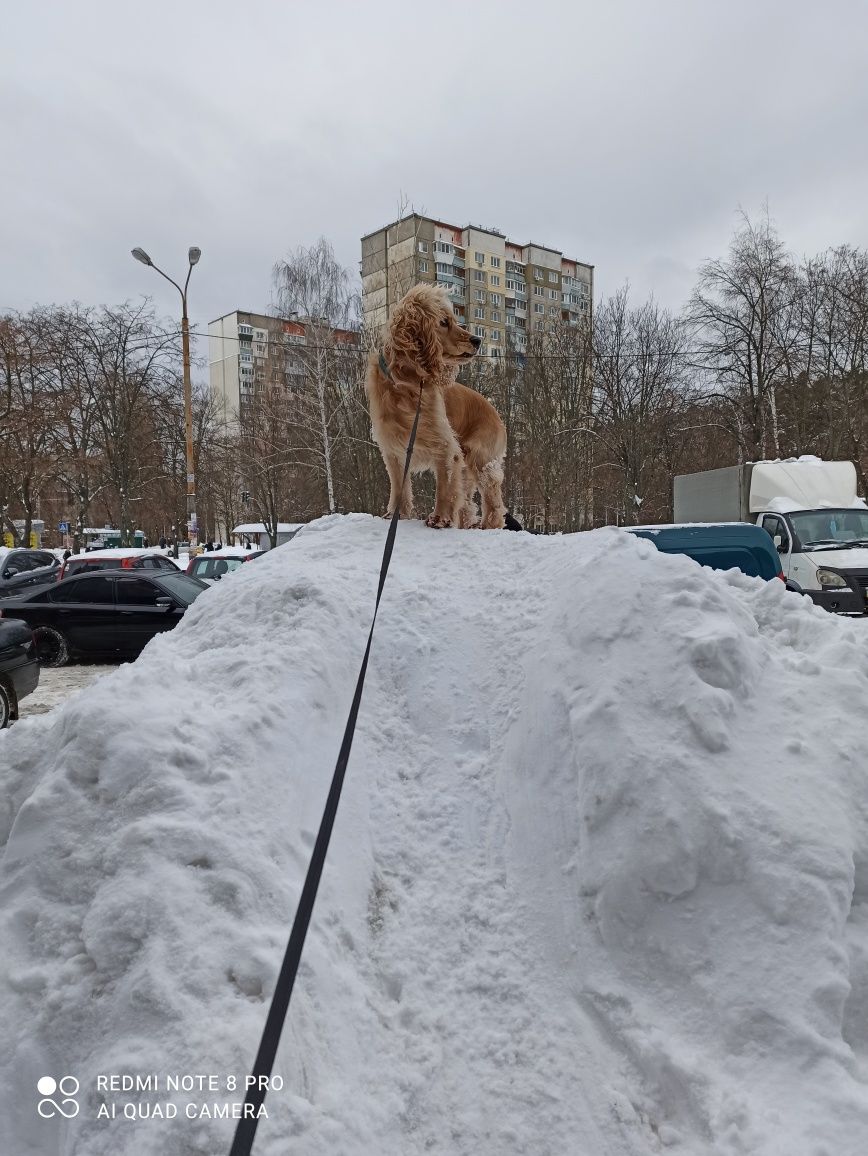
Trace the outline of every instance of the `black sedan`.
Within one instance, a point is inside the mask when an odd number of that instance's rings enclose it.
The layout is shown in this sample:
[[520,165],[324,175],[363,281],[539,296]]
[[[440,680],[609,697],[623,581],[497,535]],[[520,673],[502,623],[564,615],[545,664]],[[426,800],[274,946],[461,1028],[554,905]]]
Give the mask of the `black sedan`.
[[33,633],[25,622],[0,620],[0,729],[7,727],[12,720],[18,717],[18,702],[37,688],[39,680],[39,667]]
[[135,658],[155,635],[174,627],[197,596],[208,588],[207,584],[180,572],[148,572],[119,569],[70,577],[16,598],[0,599],[0,619],[22,619],[32,629],[40,662],[48,666],[61,666],[74,657],[108,656],[127,659]]

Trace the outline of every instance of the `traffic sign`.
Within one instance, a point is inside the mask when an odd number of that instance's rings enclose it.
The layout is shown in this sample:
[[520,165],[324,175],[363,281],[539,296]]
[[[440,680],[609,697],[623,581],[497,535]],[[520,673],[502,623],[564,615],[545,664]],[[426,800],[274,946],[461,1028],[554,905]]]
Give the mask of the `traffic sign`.
[[69,532],[69,523],[65,521],[59,522],[58,528],[59,532],[64,534]]

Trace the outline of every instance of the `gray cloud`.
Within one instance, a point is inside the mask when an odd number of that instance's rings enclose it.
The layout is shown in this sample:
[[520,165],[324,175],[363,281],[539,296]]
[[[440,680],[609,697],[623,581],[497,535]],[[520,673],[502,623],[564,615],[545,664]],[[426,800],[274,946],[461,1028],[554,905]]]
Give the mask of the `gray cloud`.
[[402,191],[417,207],[450,220],[499,226],[514,238],[552,244],[597,266],[599,289],[609,292],[628,278],[637,293],[654,292],[666,305],[681,306],[701,260],[724,250],[740,206],[757,213],[766,199],[786,241],[798,253],[845,241],[868,245],[868,157],[863,142],[868,106],[864,48],[868,40],[868,9],[857,0],[819,6],[799,0],[729,0],[725,5],[686,0],[610,0],[414,4],[325,0],[318,4],[272,0],[247,7],[221,0],[158,0],[136,7],[91,0],[46,0],[4,9],[5,70],[0,80],[0,155],[4,159],[0,216],[0,308],[63,300],[114,302],[149,292],[166,312],[176,308],[171,289],[128,256],[140,244],[168,271],[181,274],[188,245],[199,244],[205,254],[192,282],[191,307],[200,323],[236,307],[262,309],[270,302],[270,265],[288,250],[327,234],[345,264],[357,267],[360,235],[394,218]]

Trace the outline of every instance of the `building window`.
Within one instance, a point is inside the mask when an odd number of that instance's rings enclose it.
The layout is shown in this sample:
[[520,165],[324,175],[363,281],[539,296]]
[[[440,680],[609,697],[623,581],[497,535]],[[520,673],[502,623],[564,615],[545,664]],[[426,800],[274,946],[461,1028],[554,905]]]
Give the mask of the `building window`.
[[557,316],[558,312],[559,312],[557,308],[553,306],[551,306],[549,310],[549,314],[552,316]]
[[476,306],[474,310],[474,315],[475,319],[480,320],[485,320],[485,312],[484,308]]
[[493,330],[491,334],[491,340],[495,342],[499,342],[500,338],[500,330]]
[[436,262],[436,267],[437,273],[450,274],[452,273],[452,267],[450,264],[441,262]]
[[478,282],[485,282],[485,273],[476,269],[474,272],[474,280]]
[[498,293],[491,293],[490,298],[490,302],[493,306],[498,307],[502,304],[502,295]]
[[552,300],[557,300],[559,294],[557,289],[549,289],[549,298]]
[[538,268],[534,266],[533,275],[535,280],[542,280],[542,271]]
[[485,303],[486,297],[485,291],[477,290],[475,292],[475,300],[478,302]]
[[475,253],[475,259],[478,264],[484,264],[484,253],[477,251]]
[[540,286],[534,286],[534,295],[540,297],[544,296],[544,289]]
[[428,243],[422,240],[418,240],[418,252],[426,254],[428,253]]
[[501,283],[500,275],[495,274],[490,275],[490,283],[492,286],[499,287]]
[[490,259],[490,263],[493,268],[500,268],[501,264],[501,260],[499,257],[491,256]]
[[500,323],[501,317],[498,311],[494,310],[491,314],[491,319],[492,323]]
[[544,314],[544,306],[539,303],[534,303],[534,314]]
[[427,260],[420,260],[418,263],[418,268],[420,273],[427,273],[429,270],[429,264]]
[[556,283],[558,279],[558,276],[556,272],[550,271],[548,277],[549,282]]
[[480,326],[474,326],[474,333],[477,337],[484,338],[485,336],[485,329]]

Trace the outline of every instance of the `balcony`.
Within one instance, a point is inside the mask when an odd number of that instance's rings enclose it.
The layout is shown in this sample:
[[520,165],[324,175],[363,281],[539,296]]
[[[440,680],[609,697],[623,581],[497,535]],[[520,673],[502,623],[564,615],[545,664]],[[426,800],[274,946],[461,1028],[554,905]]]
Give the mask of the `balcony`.
[[456,253],[453,259],[453,263],[455,267],[465,269],[465,261],[464,257],[459,257]]
[[455,286],[460,288],[463,293],[465,286],[465,281],[464,277],[453,274],[448,274],[438,270],[436,274],[437,282],[443,284],[448,287]]

